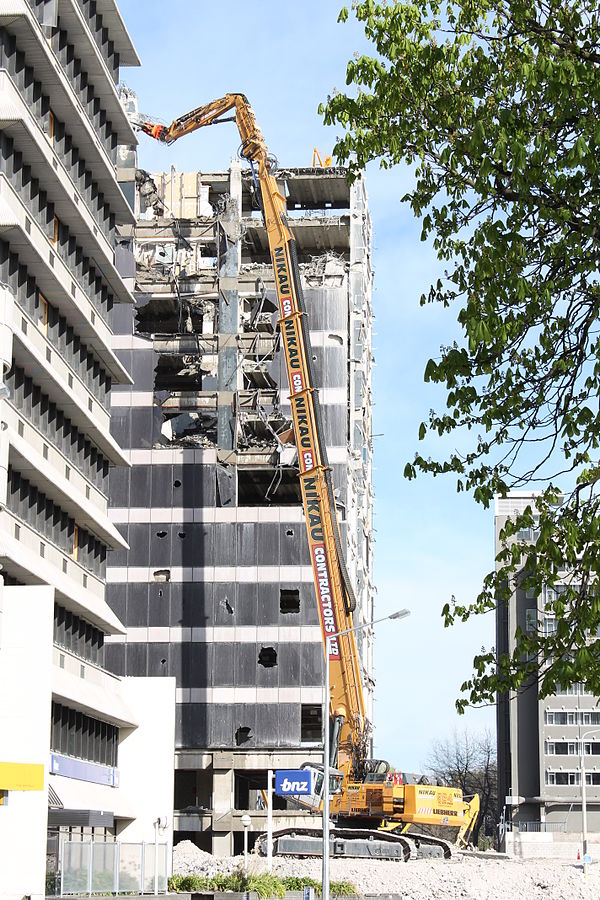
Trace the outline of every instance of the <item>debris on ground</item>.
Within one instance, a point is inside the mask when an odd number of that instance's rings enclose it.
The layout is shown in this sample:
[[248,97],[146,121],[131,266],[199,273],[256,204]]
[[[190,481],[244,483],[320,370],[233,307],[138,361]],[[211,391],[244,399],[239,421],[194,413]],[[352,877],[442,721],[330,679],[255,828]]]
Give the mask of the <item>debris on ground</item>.
[[[587,877],[583,875],[581,865],[560,860],[531,860],[497,857],[493,850],[484,854],[458,855],[449,860],[414,860],[406,863],[387,860],[332,858],[330,862],[330,879],[351,881],[362,894],[393,894],[404,900],[530,900],[596,900],[600,895],[600,865],[592,865]],[[207,876],[230,873],[243,867],[243,857],[217,857],[203,851],[189,841],[182,841],[173,850],[173,870],[175,874],[197,874]],[[321,860],[316,858],[273,857],[273,873],[279,877],[304,876],[321,881]],[[266,858],[251,854],[249,858],[249,870],[253,873],[266,872]]]

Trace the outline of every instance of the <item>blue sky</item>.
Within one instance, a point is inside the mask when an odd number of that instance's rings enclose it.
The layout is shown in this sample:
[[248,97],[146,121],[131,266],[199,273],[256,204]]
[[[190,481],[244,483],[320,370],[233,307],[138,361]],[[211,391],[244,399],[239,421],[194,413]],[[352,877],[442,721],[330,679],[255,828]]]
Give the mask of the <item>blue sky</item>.
[[[468,497],[457,493],[451,479],[420,478],[408,483],[402,476],[404,465],[415,453],[419,423],[444,400],[442,394],[422,382],[426,362],[457,334],[454,311],[419,307],[419,297],[438,273],[438,264],[429,246],[419,243],[420,226],[400,199],[412,181],[407,169],[381,171],[374,165],[366,174],[374,227],[375,311],[374,429],[375,439],[375,547],[376,617],[408,606],[411,618],[377,626],[376,657],[375,755],[408,772],[422,769],[432,743],[466,727],[475,732],[494,727],[495,709],[474,710],[459,718],[453,708],[462,681],[471,674],[473,657],[482,645],[494,644],[494,620],[489,614],[475,622],[444,630],[439,610],[452,595],[464,603],[475,597],[484,574],[493,566],[493,511],[484,511]],[[318,4],[296,4],[258,0],[250,5],[236,0],[218,4],[173,0],[168,3],[149,3],[144,0],[118,0],[118,4],[142,62],[141,69],[122,69],[121,79],[138,93],[139,110],[168,122],[188,110],[232,91],[247,93],[270,149],[283,166],[310,166],[314,145],[323,153],[331,152],[338,130],[323,126],[316,108],[335,88],[344,89],[346,63],[353,53],[369,48],[361,28],[353,21],[336,25],[341,0],[323,0]],[[150,171],[166,170],[173,163],[179,171],[220,170],[238,150],[237,132],[233,124],[204,130],[166,149],[141,136],[139,164]]]

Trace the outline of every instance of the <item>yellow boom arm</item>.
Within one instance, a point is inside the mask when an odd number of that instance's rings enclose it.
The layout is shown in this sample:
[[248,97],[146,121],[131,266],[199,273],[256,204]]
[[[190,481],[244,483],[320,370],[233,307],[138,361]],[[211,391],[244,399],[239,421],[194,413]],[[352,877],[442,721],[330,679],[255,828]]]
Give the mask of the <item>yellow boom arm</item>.
[[[325,443],[322,436],[319,406],[311,372],[309,337],[294,238],[286,217],[286,203],[270,170],[270,161],[267,148],[251,107],[243,94],[233,93],[187,113],[166,126],[146,121],[137,123],[141,130],[158,140],[169,144],[202,127],[234,119],[241,137],[241,155],[256,166],[280,312],[280,326],[289,382],[290,396],[299,464],[301,489],[324,648],[327,636],[352,627],[352,613],[355,603],[341,546]],[[364,755],[368,726],[366,722],[358,657],[354,634],[350,633],[330,640],[330,714],[343,721],[339,738],[337,767],[349,775]],[[225,118],[225,114],[233,110],[234,116]]]

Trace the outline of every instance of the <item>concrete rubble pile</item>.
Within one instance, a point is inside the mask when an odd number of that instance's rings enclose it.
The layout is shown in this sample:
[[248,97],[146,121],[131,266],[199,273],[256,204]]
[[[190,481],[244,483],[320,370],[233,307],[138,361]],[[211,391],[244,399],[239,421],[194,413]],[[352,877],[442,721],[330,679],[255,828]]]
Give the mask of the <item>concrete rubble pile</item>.
[[[406,900],[517,900],[539,900],[596,900],[600,895],[600,866],[593,866],[587,878],[583,876],[580,865],[561,861],[494,858],[494,852],[489,852],[486,856],[458,854],[452,861],[420,860],[404,863],[382,860],[331,859],[331,880],[350,880],[362,894],[394,894]],[[210,876],[219,873],[229,874],[243,866],[243,857],[218,858],[204,852],[187,840],[175,846],[173,861],[174,873]],[[292,876],[321,879],[321,860],[274,857],[272,872],[280,877]],[[251,854],[249,861],[249,871],[258,873],[266,871],[266,859]]]

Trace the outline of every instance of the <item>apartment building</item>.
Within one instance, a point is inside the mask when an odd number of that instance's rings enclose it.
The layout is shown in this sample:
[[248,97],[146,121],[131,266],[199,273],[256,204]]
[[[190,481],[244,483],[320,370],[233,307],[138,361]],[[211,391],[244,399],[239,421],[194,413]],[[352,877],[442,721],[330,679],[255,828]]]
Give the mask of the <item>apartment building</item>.
[[[171,810],[174,681],[118,680],[104,665],[104,637],[124,633],[124,627],[105,600],[106,551],[127,546],[106,513],[109,469],[129,462],[110,433],[109,395],[112,385],[130,384],[132,379],[111,348],[113,310],[132,305],[132,296],[115,266],[116,226],[134,222],[134,215],[118,183],[116,169],[118,146],[136,141],[116,91],[120,67],[140,64],[131,40],[113,0],[17,0],[0,6],[0,353],[3,378],[0,393],[0,667],[0,839],[2,862],[1,897],[44,896],[47,848],[52,871],[57,865],[58,838],[154,840],[154,821]],[[149,797],[144,782],[149,764],[154,768],[153,797]],[[156,750],[151,763],[144,749],[150,741]],[[160,712],[160,725],[148,714]]]
[[[505,808],[509,831],[506,836],[507,849],[523,854],[546,852],[552,855],[566,855],[574,860],[581,847],[581,745],[583,740],[587,797],[587,816],[593,857],[600,856],[594,849],[600,841],[600,709],[597,698],[586,692],[583,685],[574,685],[544,699],[539,698],[535,682],[525,685],[521,690],[499,696],[497,708],[498,795]],[[546,611],[547,591],[537,598],[518,585],[511,595],[509,603],[498,607],[496,615],[497,653],[512,653],[515,646],[515,629],[543,628],[549,634],[556,628],[556,619]],[[531,506],[534,510],[535,497],[532,493],[512,492],[505,498],[495,498],[495,553],[500,551],[500,532],[507,520]],[[521,540],[536,540],[537,534],[534,528],[518,534]]]
[[[298,481],[287,380],[279,334],[275,288],[265,232],[251,173],[235,161],[223,172],[137,174],[143,202],[135,233],[136,277],[135,308],[120,306],[115,323],[115,352],[135,383],[116,387],[112,394],[112,436],[127,449],[132,468],[110,472],[111,517],[131,549],[111,552],[108,571],[108,601],[128,632],[110,637],[106,659],[118,675],[173,675],[177,680],[174,840],[189,839],[219,855],[242,850],[242,814],[251,815],[251,837],[267,828],[263,797],[268,769],[293,768],[310,759],[322,760],[322,645]],[[348,186],[345,169],[288,168],[277,173],[296,239],[312,345],[312,356],[347,563],[358,597],[357,622],[372,619],[371,358],[371,225],[364,182]],[[358,636],[367,705],[372,706],[372,638],[361,631]],[[275,827],[293,826],[306,816],[276,799]]]

